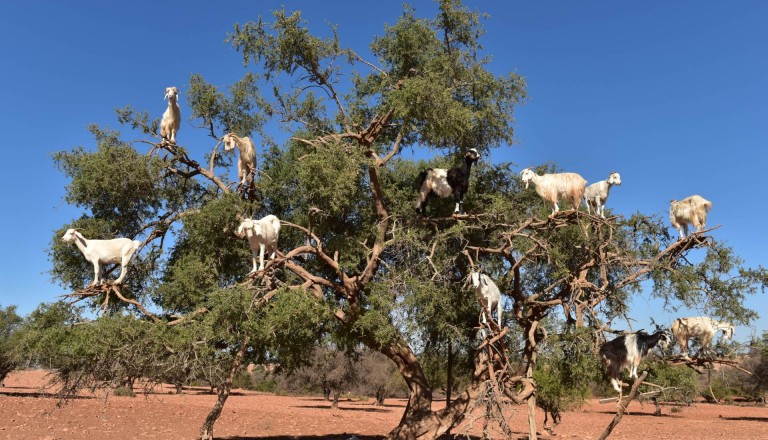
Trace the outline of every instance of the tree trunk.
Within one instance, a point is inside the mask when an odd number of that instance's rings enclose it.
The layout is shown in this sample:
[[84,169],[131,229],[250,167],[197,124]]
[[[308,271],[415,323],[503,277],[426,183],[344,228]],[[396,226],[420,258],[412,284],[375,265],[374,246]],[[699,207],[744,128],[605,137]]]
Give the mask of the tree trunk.
[[[419,363],[407,347],[397,346],[403,351],[398,353],[404,356],[394,359],[403,377],[411,390],[409,400],[399,425],[388,434],[388,439],[421,440],[436,439],[460,423],[468,412],[470,406],[478,397],[481,387],[488,378],[487,355],[483,350],[477,356],[471,385],[442,410],[436,411],[431,410],[432,395],[430,388],[423,386],[427,382]],[[389,356],[391,352],[383,352]],[[405,350],[410,356],[405,356]],[[391,349],[395,347],[385,347]]]
[[[538,330],[539,323],[538,319],[530,317],[525,327],[526,341],[524,351],[524,358],[526,362],[526,378],[530,380],[535,386],[535,382],[533,374],[537,359],[537,345],[543,337]],[[536,393],[534,392],[527,399],[528,414],[529,440],[537,440],[536,417]]]
[[331,391],[332,391],[330,387],[324,384],[322,385],[323,397],[325,401],[330,401]]
[[334,409],[338,408],[341,391],[339,390],[335,390],[333,394],[333,400],[331,408]]
[[218,397],[216,403],[208,415],[200,430],[201,440],[213,440],[213,426],[220,415],[224,405],[230,393],[233,381],[243,359],[249,340],[249,336],[244,336],[242,340],[239,348],[232,362],[230,370],[223,384],[218,387]]
[[375,394],[376,400],[374,406],[384,406],[384,404],[386,393],[382,390],[377,390]]

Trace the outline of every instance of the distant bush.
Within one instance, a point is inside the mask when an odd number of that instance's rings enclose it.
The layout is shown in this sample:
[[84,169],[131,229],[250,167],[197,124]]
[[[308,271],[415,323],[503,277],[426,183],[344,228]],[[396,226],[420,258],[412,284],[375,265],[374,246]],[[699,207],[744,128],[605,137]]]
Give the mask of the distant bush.
[[113,390],[113,396],[130,397],[136,397],[135,393],[134,393],[133,389],[126,386],[122,386],[118,387]]
[[647,381],[666,388],[674,388],[657,397],[659,400],[670,401],[676,401],[691,404],[697,394],[697,388],[696,381],[698,374],[688,367],[681,365],[671,365],[661,361],[654,361],[649,363],[648,369],[649,373]]
[[250,373],[246,371],[241,371],[236,374],[233,380],[232,384],[232,388],[243,389],[245,390],[256,391],[256,386]]

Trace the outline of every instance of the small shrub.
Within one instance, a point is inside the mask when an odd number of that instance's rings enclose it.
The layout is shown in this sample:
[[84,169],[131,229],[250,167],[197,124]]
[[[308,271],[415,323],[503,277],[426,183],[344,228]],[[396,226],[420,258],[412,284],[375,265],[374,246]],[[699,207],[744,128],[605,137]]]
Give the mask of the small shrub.
[[232,384],[232,388],[236,388],[241,389],[253,391],[257,389],[252,378],[251,374],[246,371],[240,371],[234,378]]
[[679,413],[683,411],[683,409],[682,408],[678,406],[675,406],[670,409],[671,414],[672,413]]
[[132,397],[136,397],[134,391],[130,388],[126,386],[119,386],[113,390],[113,396]]
[[254,384],[253,390],[263,392],[268,392],[275,393],[277,390],[277,384],[275,380],[263,380],[258,382]]

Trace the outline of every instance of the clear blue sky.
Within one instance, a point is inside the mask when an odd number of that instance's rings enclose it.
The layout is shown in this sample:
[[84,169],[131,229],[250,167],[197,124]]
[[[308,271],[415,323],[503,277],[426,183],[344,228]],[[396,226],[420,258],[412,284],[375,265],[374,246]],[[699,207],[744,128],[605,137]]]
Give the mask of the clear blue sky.
[[[554,160],[564,170],[578,172],[591,182],[604,179],[613,170],[619,171],[625,184],[613,190],[608,205],[620,214],[642,213],[667,215],[669,200],[699,193],[714,202],[708,225],[722,225],[713,235],[733,247],[749,266],[767,265],[765,223],[768,218],[765,180],[768,152],[768,1],[674,1],[626,2],[606,1],[474,1],[467,4],[490,14],[483,44],[493,59],[489,68],[499,74],[514,70],[527,78],[529,100],[517,110],[516,145],[495,150],[493,160],[513,160],[521,168]],[[2,179],[2,229],[5,233],[0,256],[0,305],[17,304],[23,314],[65,292],[48,275],[51,265],[46,253],[52,232],[80,214],[63,202],[66,181],[53,165],[50,153],[81,145],[91,148],[95,144],[85,128],[92,123],[125,131],[117,123],[113,109],[129,104],[160,116],[165,107],[164,88],[175,84],[182,92],[182,112],[188,111],[185,94],[191,73],[199,73],[222,88],[245,74],[241,56],[223,42],[234,23],[251,21],[284,4],[288,10],[301,9],[314,30],[326,31],[326,22],[338,24],[342,44],[364,54],[372,36],[382,34],[384,23],[394,24],[402,10],[400,1],[197,1],[171,2],[37,1],[0,2],[0,53],[4,61],[0,83],[0,130],[6,164]],[[633,316],[648,329],[648,315],[667,325],[676,317],[646,295],[636,299]],[[184,118],[179,141],[201,153],[213,145]],[[746,303],[763,315],[752,327],[759,333],[768,328],[768,301],[763,293]],[[419,16],[433,16],[433,1],[413,1]],[[737,327],[737,337],[746,338],[753,329]]]

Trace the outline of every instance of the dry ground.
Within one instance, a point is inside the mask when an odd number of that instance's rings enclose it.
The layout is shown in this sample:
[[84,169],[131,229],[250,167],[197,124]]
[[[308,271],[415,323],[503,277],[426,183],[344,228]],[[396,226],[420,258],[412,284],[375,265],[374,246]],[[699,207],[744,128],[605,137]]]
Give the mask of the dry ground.
[[[44,388],[46,372],[38,370],[11,373],[0,390],[0,439],[194,439],[202,422],[215,401],[215,396],[202,394],[202,390],[193,389],[182,395],[169,394],[170,388],[158,389],[155,393],[146,395],[139,393],[136,398],[98,395],[85,395],[58,409],[55,400]],[[315,440],[348,439],[354,435],[361,440],[380,439],[397,424],[402,414],[405,402],[397,399],[387,400],[385,407],[373,407],[370,402],[343,401],[338,410],[331,410],[329,403],[314,397],[289,397],[238,391],[227,402],[221,417],[215,426],[215,437],[223,439]],[[662,417],[653,417],[653,404],[641,405],[634,402],[610,438],[631,440],[690,439],[768,440],[768,409],[764,407],[750,407],[698,404],[673,412],[665,405]],[[552,439],[596,439],[613,417],[616,405],[591,402],[578,411],[565,413],[555,436],[540,436]],[[514,407],[508,418],[511,428],[523,438],[527,424],[524,407]],[[477,421],[469,432],[476,440],[481,432],[481,422]],[[453,431],[458,434],[468,431],[463,427]],[[539,413],[539,426],[544,417]],[[502,437],[496,431],[494,438]]]

